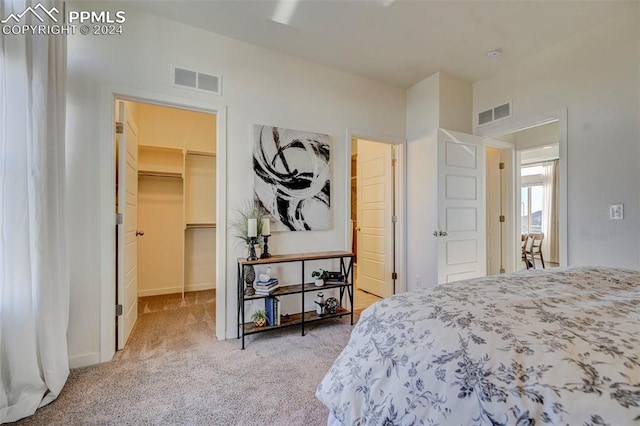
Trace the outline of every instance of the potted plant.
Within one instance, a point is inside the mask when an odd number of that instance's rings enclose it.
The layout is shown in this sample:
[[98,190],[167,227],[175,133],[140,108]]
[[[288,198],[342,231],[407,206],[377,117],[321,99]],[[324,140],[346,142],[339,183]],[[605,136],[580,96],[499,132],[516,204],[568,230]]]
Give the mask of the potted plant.
[[[262,233],[262,218],[264,214],[264,210],[256,199],[250,199],[245,201],[241,207],[236,210],[236,219],[230,223],[230,229],[237,238],[246,244],[248,252],[247,259],[252,260],[256,259],[254,243],[257,242],[258,238]],[[255,271],[253,265],[244,265],[244,272],[246,286],[245,295],[249,296],[254,294],[253,283],[255,279]],[[255,225],[255,236],[250,238],[250,219]]]
[[315,280],[315,286],[323,286],[325,282],[329,275],[328,271],[325,270],[321,268],[313,271],[311,275]]
[[267,315],[265,310],[263,309],[259,309],[252,314],[252,319],[256,327],[263,327],[267,325]]
[[236,210],[237,214],[235,220],[231,222],[231,229],[237,238],[242,241],[248,246],[251,244],[251,238],[249,235],[249,219],[256,219],[256,239],[262,235],[262,225],[263,227],[262,219],[265,214],[264,208],[255,199],[251,199],[244,202],[244,203],[240,208]]

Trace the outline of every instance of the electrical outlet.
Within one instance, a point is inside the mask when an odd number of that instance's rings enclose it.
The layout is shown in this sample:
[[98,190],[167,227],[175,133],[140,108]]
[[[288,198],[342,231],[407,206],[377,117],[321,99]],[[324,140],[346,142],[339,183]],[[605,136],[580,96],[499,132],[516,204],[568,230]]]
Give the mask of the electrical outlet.
[[613,220],[619,220],[623,219],[623,205],[621,204],[617,204],[613,205],[614,204],[610,205],[610,219]]
[[422,284],[422,276],[420,275],[416,275],[416,284],[417,286],[421,286]]

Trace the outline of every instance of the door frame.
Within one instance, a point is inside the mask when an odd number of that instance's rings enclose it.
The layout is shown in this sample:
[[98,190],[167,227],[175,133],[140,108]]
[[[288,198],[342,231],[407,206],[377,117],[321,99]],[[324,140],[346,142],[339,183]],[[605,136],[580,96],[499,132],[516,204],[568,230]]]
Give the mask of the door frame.
[[[561,267],[570,265],[568,254],[568,164],[567,108],[535,116],[519,118],[515,120],[507,119],[483,128],[475,127],[476,135],[490,138],[505,134],[517,132],[541,125],[557,121],[558,125],[559,161],[560,174],[559,179],[559,187],[560,193],[558,211],[559,233],[559,262]],[[514,207],[517,211],[516,203],[519,199],[519,187],[520,157],[519,152],[515,151],[513,168],[514,172]],[[515,223],[512,229],[515,237],[519,232],[520,218],[516,217]],[[515,256],[520,250],[518,246],[517,250],[512,250]]]
[[[345,227],[349,228],[351,221],[351,158],[352,153],[351,144],[353,139],[361,139],[393,145],[397,148],[396,165],[396,213],[397,217],[396,232],[396,271],[398,275],[395,294],[406,292],[408,280],[407,274],[406,253],[406,159],[407,148],[405,138],[377,134],[373,134],[369,132],[346,129],[345,156],[345,192],[346,198],[345,202],[344,219]],[[349,243],[351,230],[346,228],[344,246],[347,251],[352,251]]]
[[216,337],[220,340],[225,340],[226,320],[226,241],[227,237],[226,222],[226,181],[227,159],[226,149],[227,145],[226,123],[227,107],[212,102],[141,90],[128,87],[110,86],[105,85],[101,89],[99,108],[100,112],[99,127],[100,142],[99,155],[99,180],[100,214],[98,221],[100,240],[100,312],[99,316],[100,326],[100,362],[106,362],[114,356],[116,344],[115,310],[116,302],[115,292],[116,280],[115,244],[114,231],[116,225],[114,204],[115,200],[115,161],[114,124],[116,120],[114,104],[117,100],[130,101],[186,110],[215,114],[217,123],[216,134],[216,221],[217,225],[216,232]]

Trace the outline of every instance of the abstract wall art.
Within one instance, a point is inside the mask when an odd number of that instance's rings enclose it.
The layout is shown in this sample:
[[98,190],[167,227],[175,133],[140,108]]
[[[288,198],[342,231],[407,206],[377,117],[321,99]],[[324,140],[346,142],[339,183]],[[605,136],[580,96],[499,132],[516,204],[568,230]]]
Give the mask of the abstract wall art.
[[255,143],[253,159],[254,171],[254,190],[256,198],[272,217],[277,226],[273,229],[297,231],[329,229],[331,224],[330,205],[330,135],[263,125],[254,125],[254,135]]

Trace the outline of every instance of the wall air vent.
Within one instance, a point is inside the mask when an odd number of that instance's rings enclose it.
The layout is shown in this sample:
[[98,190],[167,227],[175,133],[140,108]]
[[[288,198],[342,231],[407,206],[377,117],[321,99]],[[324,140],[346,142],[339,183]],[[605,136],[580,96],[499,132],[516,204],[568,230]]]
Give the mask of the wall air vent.
[[221,95],[221,76],[217,75],[204,73],[188,69],[182,67],[172,66],[171,73],[171,84],[178,87],[190,89],[217,95]]
[[493,122],[511,117],[511,102],[507,103],[493,107],[487,110],[478,113],[478,126],[482,126]]

